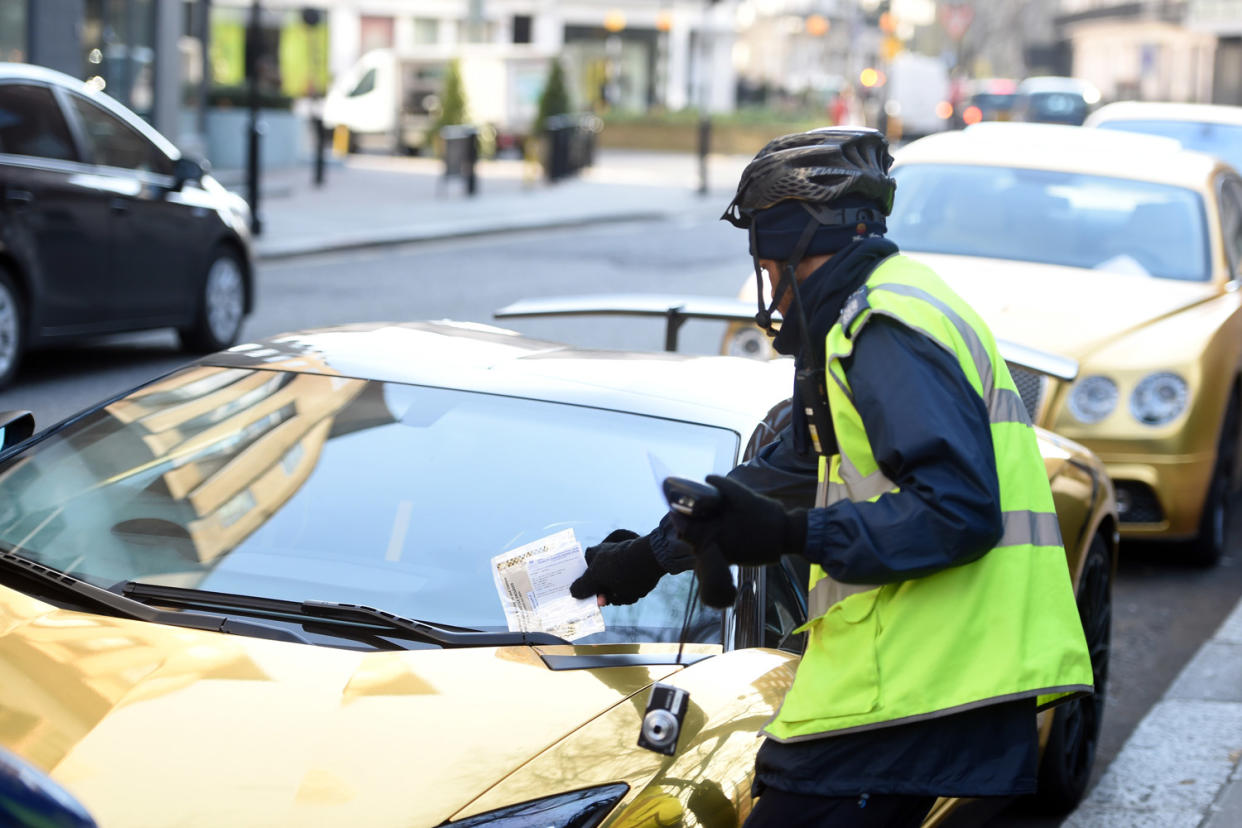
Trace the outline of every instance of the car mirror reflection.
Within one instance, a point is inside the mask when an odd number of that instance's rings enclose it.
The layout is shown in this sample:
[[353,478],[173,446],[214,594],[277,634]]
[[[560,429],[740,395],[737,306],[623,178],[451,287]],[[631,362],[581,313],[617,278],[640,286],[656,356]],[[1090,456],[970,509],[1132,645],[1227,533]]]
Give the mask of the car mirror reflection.
[[199,182],[207,171],[207,165],[205,161],[201,161],[187,156],[183,156],[174,162],[173,172],[174,178],[173,190],[180,191],[186,182]]
[[0,452],[27,439],[34,434],[35,421],[31,411],[2,411],[0,415]]

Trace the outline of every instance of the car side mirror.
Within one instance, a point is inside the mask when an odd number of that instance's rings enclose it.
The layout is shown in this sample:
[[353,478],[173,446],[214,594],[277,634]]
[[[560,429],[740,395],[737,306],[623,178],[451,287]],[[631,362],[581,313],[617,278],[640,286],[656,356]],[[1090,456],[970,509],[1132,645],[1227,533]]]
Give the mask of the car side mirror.
[[199,182],[207,171],[207,165],[205,161],[200,161],[186,156],[182,156],[174,162],[173,172],[174,182],[173,189],[177,191],[181,190],[187,181]]
[[35,427],[35,421],[32,413],[28,411],[0,411],[0,452],[27,439],[34,434]]

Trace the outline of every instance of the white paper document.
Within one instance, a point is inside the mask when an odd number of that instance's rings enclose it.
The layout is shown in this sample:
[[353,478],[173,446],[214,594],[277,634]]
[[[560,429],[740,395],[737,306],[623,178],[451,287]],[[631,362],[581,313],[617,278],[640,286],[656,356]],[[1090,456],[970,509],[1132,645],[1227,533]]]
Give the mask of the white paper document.
[[605,630],[603,617],[594,595],[582,600],[573,598],[569,591],[570,584],[586,571],[586,566],[581,547],[570,528],[491,558],[493,575],[510,631],[544,631],[570,641]]

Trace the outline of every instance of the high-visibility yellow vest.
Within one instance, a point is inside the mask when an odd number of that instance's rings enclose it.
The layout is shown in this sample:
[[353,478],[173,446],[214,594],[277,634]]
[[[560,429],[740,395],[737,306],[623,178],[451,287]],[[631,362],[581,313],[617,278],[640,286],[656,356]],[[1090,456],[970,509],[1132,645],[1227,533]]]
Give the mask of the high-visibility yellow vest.
[[827,507],[839,500],[870,501],[898,491],[877,465],[841,362],[852,353],[854,339],[873,316],[883,315],[929,338],[954,356],[989,412],[1004,524],[1001,540],[978,560],[927,576],[881,586],[837,583],[817,564],[810,567],[806,650],[786,699],[764,732],[781,742],[797,741],[924,720],[1011,700],[1037,696],[1042,707],[1093,690],[1093,676],[1046,472],[1026,410],[988,328],[929,268],[898,254],[879,264],[861,289],[851,296],[827,337],[827,393],[840,453],[821,463],[819,505]]

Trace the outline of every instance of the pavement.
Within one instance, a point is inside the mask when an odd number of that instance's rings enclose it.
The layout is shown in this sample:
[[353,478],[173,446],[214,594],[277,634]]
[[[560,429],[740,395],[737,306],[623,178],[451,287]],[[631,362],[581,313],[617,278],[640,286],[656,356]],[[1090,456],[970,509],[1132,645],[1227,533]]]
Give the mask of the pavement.
[[1113,762],[1078,809],[1063,824],[1063,828],[1237,828],[1242,825],[1242,601],[1200,649],[1135,729]]
[[[262,261],[337,251],[479,235],[695,215],[719,215],[731,197],[747,157],[710,155],[707,195],[698,193],[698,158],[691,154],[608,150],[598,152],[595,164],[576,177],[553,184],[545,183],[538,168],[520,160],[483,161],[477,166],[477,194],[468,197],[461,179],[444,179],[442,163],[434,159],[355,155],[329,163],[323,187],[313,187],[310,168],[276,170],[264,176],[260,190],[261,234],[255,239],[255,255]],[[227,186],[245,195],[242,171],[223,171],[216,176]]]

